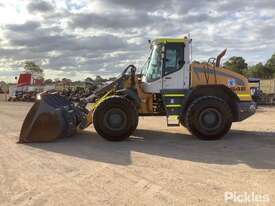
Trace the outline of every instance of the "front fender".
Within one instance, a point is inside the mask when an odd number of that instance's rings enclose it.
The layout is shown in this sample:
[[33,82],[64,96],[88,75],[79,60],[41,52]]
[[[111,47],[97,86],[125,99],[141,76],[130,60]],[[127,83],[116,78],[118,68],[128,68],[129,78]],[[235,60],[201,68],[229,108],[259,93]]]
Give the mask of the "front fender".
[[135,104],[137,108],[140,107],[141,101],[137,93],[138,92],[132,89],[124,89],[116,91],[116,93],[115,94],[120,96],[124,96],[129,99]]

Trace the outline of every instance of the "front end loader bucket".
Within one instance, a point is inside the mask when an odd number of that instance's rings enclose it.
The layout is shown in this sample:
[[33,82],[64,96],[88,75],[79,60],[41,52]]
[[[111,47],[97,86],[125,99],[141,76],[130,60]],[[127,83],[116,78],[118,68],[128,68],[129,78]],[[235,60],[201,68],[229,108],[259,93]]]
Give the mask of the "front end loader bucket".
[[49,142],[58,139],[58,138],[71,136],[76,133],[79,117],[80,116],[76,107],[69,101],[64,97],[57,94],[42,94],[40,100],[37,100],[28,113],[23,123],[20,134],[19,143],[42,142]]

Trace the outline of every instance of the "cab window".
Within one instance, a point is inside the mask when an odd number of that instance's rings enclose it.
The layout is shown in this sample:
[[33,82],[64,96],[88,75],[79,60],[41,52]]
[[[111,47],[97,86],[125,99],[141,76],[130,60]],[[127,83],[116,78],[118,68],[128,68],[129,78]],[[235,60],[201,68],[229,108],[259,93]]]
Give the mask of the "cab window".
[[164,76],[177,71],[181,69],[184,64],[184,45],[182,44],[168,44],[166,45],[165,56],[165,63],[164,70],[163,74]]
[[160,78],[161,78],[162,63],[161,56],[161,45],[155,45],[152,50],[150,58],[148,62],[148,68],[146,72],[146,80],[149,82],[151,82]]

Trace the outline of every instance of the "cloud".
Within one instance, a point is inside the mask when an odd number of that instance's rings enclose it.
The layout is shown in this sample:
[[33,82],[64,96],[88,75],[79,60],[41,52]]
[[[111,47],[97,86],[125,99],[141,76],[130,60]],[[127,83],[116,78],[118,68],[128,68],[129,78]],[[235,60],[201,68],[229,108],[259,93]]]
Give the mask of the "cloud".
[[[182,37],[190,32],[193,39],[193,58],[200,60],[206,60],[211,56],[216,56],[223,48],[228,48],[227,58],[234,55],[239,55],[245,57],[249,63],[263,62],[275,52],[274,34],[275,30],[275,1],[265,0],[242,1],[236,0],[197,0],[193,1],[187,0],[70,0],[35,0],[25,1],[15,0],[9,3],[2,1],[0,7],[0,16],[3,20],[0,33],[0,66],[13,72],[19,69],[25,60],[32,60],[39,64],[47,71],[51,71],[49,75],[64,75],[64,77],[77,79],[89,74],[92,76],[96,74],[110,76],[117,74],[128,64],[134,63],[141,66],[149,54],[147,40],[159,37]],[[11,12],[17,20],[13,22],[13,18],[3,19]]]
[[34,13],[38,12],[45,13],[53,11],[54,9],[53,4],[52,6],[49,2],[42,0],[32,0],[27,7],[27,8],[30,13],[34,12]]
[[[9,42],[9,49],[0,49],[0,54],[1,58],[10,59],[10,58],[22,64],[23,60],[32,60],[51,70],[66,70],[93,71],[95,72],[107,65],[111,67],[114,53],[118,51],[124,51],[129,49],[132,45],[125,40],[116,36],[109,34],[89,36],[81,36],[73,34],[67,34],[59,28],[45,28],[35,22],[26,22],[25,24],[19,25],[6,25],[5,39]],[[110,57],[106,58],[107,54]],[[120,60],[116,57],[118,61]]]
[[132,0],[102,0],[103,4],[107,6],[117,6],[135,10],[144,10],[149,11],[147,10],[153,11],[153,10],[166,8],[174,2],[173,0],[172,1],[162,0],[138,0],[140,1]]
[[31,31],[35,30],[40,27],[40,23],[35,21],[30,21],[28,22],[27,22],[23,24],[14,24],[6,25],[6,29],[14,32],[33,32]]
[[112,51],[116,49],[123,48],[127,43],[121,39],[111,35],[100,36],[82,37],[78,37],[74,35],[65,35],[67,34],[60,35],[56,34],[52,35],[47,35],[41,30],[31,36],[27,35],[21,35],[10,33],[9,36],[9,41],[11,45],[15,47],[19,46],[20,47],[22,46],[26,48],[31,51],[47,52],[48,51],[73,51],[77,52],[85,50],[94,51],[94,52],[101,51]]
[[96,13],[77,14],[73,16],[71,20],[70,25],[72,28],[82,28],[86,29],[91,27],[105,29],[128,29],[145,27],[149,25],[155,24],[157,22],[164,21],[166,20],[162,17],[157,17],[144,12],[133,12],[132,15],[127,12],[124,13],[120,12],[112,12],[114,13],[94,14]]

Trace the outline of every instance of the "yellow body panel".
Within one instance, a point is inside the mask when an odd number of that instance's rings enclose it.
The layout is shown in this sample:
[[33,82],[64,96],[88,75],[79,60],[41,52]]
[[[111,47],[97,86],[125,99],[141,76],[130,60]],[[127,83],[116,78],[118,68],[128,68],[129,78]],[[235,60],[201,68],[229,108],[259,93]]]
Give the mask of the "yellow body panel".
[[213,66],[208,64],[192,64],[191,67],[191,87],[193,88],[200,85],[213,85],[217,84],[220,85],[224,85],[231,89],[238,96],[241,101],[250,101],[252,100],[250,92],[250,86],[249,86],[247,78],[239,74],[227,69],[223,68],[216,68],[215,71]]
[[159,38],[152,41],[157,44],[161,43],[165,44],[166,43],[187,43],[185,42],[189,40],[185,37],[186,38]]

